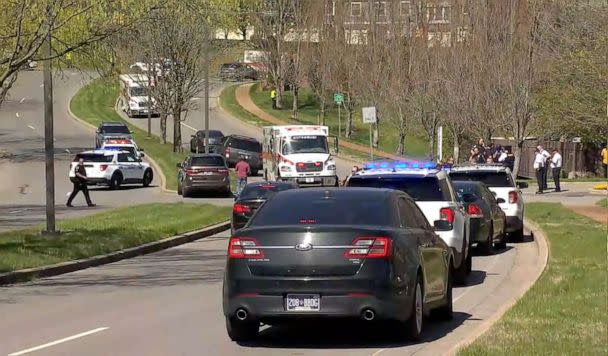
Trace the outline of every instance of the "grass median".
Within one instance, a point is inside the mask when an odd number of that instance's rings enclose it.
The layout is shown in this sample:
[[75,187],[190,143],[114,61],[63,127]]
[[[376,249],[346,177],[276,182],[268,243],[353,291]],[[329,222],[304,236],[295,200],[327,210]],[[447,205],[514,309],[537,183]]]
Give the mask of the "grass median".
[[203,204],[193,204],[177,203],[167,204],[157,203],[117,209],[81,218],[62,220],[58,222],[58,229],[62,231],[61,235],[52,238],[39,235],[42,227],[7,232],[0,234],[0,273],[47,265],[100,255],[160,240],[164,238],[209,226],[229,219],[231,208]]
[[600,200],[595,204],[597,205],[604,208],[608,208],[608,198],[605,198]]
[[518,355],[522,354],[537,355],[577,354],[582,355],[604,355],[608,353],[608,288],[606,274],[608,268],[606,248],[606,226],[576,214],[556,203],[532,203],[526,205],[526,216],[537,223],[548,238],[550,250],[548,266],[538,281],[511,310],[506,313],[503,318],[473,344],[460,351],[458,355]]

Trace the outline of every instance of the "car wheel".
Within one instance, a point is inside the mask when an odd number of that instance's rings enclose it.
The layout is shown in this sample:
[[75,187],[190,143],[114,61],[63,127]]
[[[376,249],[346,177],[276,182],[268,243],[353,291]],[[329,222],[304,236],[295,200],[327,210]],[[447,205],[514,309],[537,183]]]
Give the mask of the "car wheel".
[[466,272],[465,270],[466,276],[467,276],[471,274],[472,270],[472,257],[471,248],[469,248],[466,259],[465,260],[465,266]]
[[237,342],[243,342],[252,341],[256,339],[258,335],[259,331],[259,322],[243,322],[230,318],[226,317],[226,326],[227,332],[231,340]]
[[456,268],[456,267],[453,263],[452,267],[454,272],[454,282],[458,285],[465,285],[466,283],[466,279],[467,275],[466,270],[466,258],[462,258],[460,265]]
[[226,186],[228,187],[224,188],[224,194],[228,197],[232,197],[231,187],[230,186]]
[[143,181],[143,187],[148,187],[151,183],[153,179],[153,173],[151,169],[147,169],[144,174]]
[[119,189],[121,184],[122,184],[123,178],[122,174],[119,172],[113,174],[109,184],[110,189],[114,190]]
[[442,320],[451,320],[453,317],[453,293],[452,295],[453,287],[453,272],[451,266],[448,272],[448,276],[447,287],[445,297],[445,304],[442,306],[434,310],[433,314],[437,319]]
[[479,244],[481,251],[484,255],[492,255],[493,253],[493,234],[494,236],[493,228],[491,227],[488,235],[485,242]]
[[256,168],[255,170],[251,170],[251,176],[257,176],[259,172]]
[[422,334],[423,325],[424,319],[424,313],[423,292],[422,281],[420,275],[418,275],[414,291],[414,295],[412,299],[411,313],[409,318],[406,322],[406,328],[408,337],[414,340],[419,340]]
[[182,195],[182,186],[180,181],[178,181],[177,193],[178,195]]
[[126,113],[129,118],[133,118],[133,112],[131,110],[127,110],[127,111]]
[[185,198],[189,197],[191,194],[189,190],[185,187],[182,187],[182,196]]
[[514,241],[520,242],[524,240],[524,233],[523,226],[522,228],[517,230],[511,234],[510,238]]

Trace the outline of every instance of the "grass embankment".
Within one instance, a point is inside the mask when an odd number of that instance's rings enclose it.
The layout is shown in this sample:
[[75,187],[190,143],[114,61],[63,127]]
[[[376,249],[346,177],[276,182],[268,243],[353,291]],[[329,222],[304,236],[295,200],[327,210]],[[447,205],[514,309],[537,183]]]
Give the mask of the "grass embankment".
[[[296,122],[292,118],[292,106],[293,96],[292,92],[284,92],[283,103],[285,108],[281,110],[271,110],[272,104],[268,91],[264,91],[258,83],[251,88],[250,94],[253,101],[262,109],[280,119],[287,121]],[[305,88],[299,91],[299,101],[298,122],[309,124],[317,124],[318,120],[319,106],[315,96],[310,90]],[[380,123],[380,149],[386,152],[394,153],[398,144],[398,132],[396,126],[390,123],[386,121]],[[410,134],[406,136],[405,147],[406,156],[424,159],[427,155],[429,149],[427,140],[415,134]],[[352,138],[348,140],[363,145],[369,145],[369,129],[368,124],[362,124],[361,111],[359,107],[354,114],[354,132]],[[338,131],[339,126],[338,115],[338,108],[333,102],[333,97],[326,107],[326,125],[330,127],[330,132],[335,135]],[[346,111],[342,109],[341,115],[342,133],[346,126]]]
[[573,213],[559,204],[543,203],[532,203],[526,205],[526,216],[537,223],[548,238],[550,250],[548,266],[538,281],[513,308],[506,313],[501,320],[476,342],[461,351],[458,355],[562,355],[566,354],[591,355],[606,355],[608,351],[608,298],[606,271],[608,267],[606,249],[606,227],[592,220]]
[[599,206],[604,208],[608,208],[608,198],[603,198],[605,199],[602,199],[596,203]]
[[[81,119],[97,127],[103,121],[118,121],[127,123],[133,132],[133,136],[139,147],[157,163],[163,172],[166,178],[166,188],[172,190],[177,190],[177,173],[176,164],[181,162],[186,157],[187,153],[177,153],[173,152],[173,147],[171,143],[164,144],[160,142],[160,137],[153,135],[147,137],[147,132],[125,121],[115,110],[115,103],[119,93],[119,88],[116,82],[107,80],[97,79],[79,90],[75,96],[71,100],[70,107],[73,113]],[[236,185],[236,178],[231,170],[231,177],[232,189],[234,192]],[[160,182],[157,177],[156,182]]]
[[202,228],[229,219],[231,208],[199,204],[186,204],[182,203],[164,204],[159,203],[142,205],[112,210],[82,218],[63,220],[58,222],[58,229],[62,231],[61,235],[51,238],[39,235],[42,227],[7,232],[0,234],[0,273],[22,269],[47,265],[104,254],[162,239],[174,235]]

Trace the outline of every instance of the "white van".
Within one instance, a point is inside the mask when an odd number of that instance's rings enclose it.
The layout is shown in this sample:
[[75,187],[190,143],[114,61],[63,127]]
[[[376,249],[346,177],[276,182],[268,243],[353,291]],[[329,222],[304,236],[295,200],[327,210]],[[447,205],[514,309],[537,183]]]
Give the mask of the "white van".
[[149,86],[148,76],[143,74],[124,74],[119,76],[121,89],[120,98],[120,108],[126,113],[128,117],[147,116],[150,109],[152,110],[152,115],[158,115],[155,111],[155,101],[153,97],[151,105],[148,102],[148,84]]

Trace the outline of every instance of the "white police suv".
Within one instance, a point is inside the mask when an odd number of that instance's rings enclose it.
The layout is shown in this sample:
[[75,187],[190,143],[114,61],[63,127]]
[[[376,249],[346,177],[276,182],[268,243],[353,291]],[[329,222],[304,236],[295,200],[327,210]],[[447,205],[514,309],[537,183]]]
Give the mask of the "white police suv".
[[127,151],[134,154],[138,157],[142,158],[146,155],[143,152],[144,150],[138,147],[134,140],[126,138],[109,138],[104,140],[100,149],[100,150],[111,151]]
[[70,167],[69,177],[73,181],[75,177],[74,169],[81,158],[83,159],[88,180],[86,181],[91,185],[100,184],[107,185],[112,189],[116,189],[125,184],[141,184],[145,187],[149,186],[153,179],[153,170],[147,162],[142,162],[141,158],[134,153],[127,151],[105,150],[94,150],[77,153]]
[[457,199],[456,193],[445,171],[434,169],[435,164],[431,163],[422,164],[418,163],[392,162],[375,162],[366,164],[362,170],[349,177],[345,186],[354,187],[373,187],[394,189],[404,191],[413,198],[431,225],[438,220],[443,220],[447,222],[441,230],[436,229],[437,234],[450,246],[453,252],[453,264],[455,281],[460,284],[465,284],[467,275],[471,272],[471,260],[469,231],[470,219],[463,206]]

